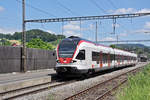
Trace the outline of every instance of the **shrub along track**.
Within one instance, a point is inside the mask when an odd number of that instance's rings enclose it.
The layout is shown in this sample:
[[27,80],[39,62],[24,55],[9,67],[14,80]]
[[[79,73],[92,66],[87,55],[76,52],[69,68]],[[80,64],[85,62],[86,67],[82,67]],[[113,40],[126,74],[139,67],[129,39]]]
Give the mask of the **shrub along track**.
[[111,98],[111,92],[113,91],[121,85],[127,82],[128,74],[135,74],[140,71],[143,67],[138,67],[138,68],[131,70],[125,73],[119,75],[103,82],[93,86],[89,88],[79,92],[79,93],[73,95],[69,97],[65,98],[65,100],[102,100],[108,98],[110,96]]

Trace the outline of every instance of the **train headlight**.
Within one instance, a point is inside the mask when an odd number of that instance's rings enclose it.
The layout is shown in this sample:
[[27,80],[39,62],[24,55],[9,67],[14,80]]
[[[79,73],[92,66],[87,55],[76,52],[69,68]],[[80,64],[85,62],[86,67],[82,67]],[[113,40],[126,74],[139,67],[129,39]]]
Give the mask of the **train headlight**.
[[72,60],[71,63],[77,62],[78,61]]

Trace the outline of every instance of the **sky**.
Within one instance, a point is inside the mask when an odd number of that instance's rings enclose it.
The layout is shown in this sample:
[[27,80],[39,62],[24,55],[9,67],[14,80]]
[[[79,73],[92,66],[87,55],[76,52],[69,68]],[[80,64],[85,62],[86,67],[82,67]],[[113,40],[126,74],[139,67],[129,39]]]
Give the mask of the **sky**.
[[[103,15],[118,14],[137,13],[141,13],[150,12],[150,0],[25,0],[26,4],[26,19],[37,19],[58,18],[86,16],[96,16]],[[35,29],[42,29],[42,30],[50,32],[54,34],[63,34],[67,36],[67,37],[72,35],[79,36],[83,38],[95,41],[96,21],[98,24],[98,41],[113,41],[117,39],[118,36],[118,40],[145,40],[150,39],[150,16],[145,16],[143,17],[134,18],[118,19],[116,21],[116,27],[115,34],[111,34],[113,33],[113,20],[109,19],[102,20],[78,21],[70,22],[42,23],[27,23],[26,26],[26,30]],[[13,34],[14,32],[18,32],[22,30],[22,3],[21,5],[22,0],[0,0],[0,33],[4,33],[6,34],[10,33]],[[145,45],[150,46],[150,42],[140,42]]]

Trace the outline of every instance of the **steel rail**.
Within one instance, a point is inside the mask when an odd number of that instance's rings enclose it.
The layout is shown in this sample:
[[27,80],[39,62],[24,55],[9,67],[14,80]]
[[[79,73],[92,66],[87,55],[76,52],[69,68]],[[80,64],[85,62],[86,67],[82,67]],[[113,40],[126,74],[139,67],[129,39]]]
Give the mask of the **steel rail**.
[[[51,85],[51,84],[55,82],[49,82],[45,83],[32,86],[18,89],[5,92],[1,93],[0,94],[0,98],[1,96],[3,100],[9,100],[17,98],[31,94],[33,94],[44,91],[54,88],[64,85],[65,85],[75,82],[75,80],[71,81],[65,82],[59,84],[59,83],[55,85]],[[37,87],[44,86],[46,85],[50,85],[48,86],[47,86],[43,88],[32,90],[31,91],[19,94],[17,94],[13,96],[3,97],[6,95],[13,94],[11,93],[16,93],[21,91],[25,91],[26,89],[26,91]]]
[[127,82],[127,79],[126,79],[119,84],[115,86],[111,89],[105,92],[94,100],[99,100],[108,95],[110,94],[108,93],[110,93],[114,90],[121,86],[123,84]]
[[[91,90],[99,86],[111,81],[118,78],[131,72],[133,72],[143,67],[142,65],[141,67],[139,67],[135,69],[128,71],[119,75],[112,78],[100,83],[89,88],[79,92],[78,93],[64,99],[65,100],[73,100],[73,98],[75,98],[89,91],[90,90]],[[108,91],[107,90],[106,94],[102,94],[105,95],[106,95]]]

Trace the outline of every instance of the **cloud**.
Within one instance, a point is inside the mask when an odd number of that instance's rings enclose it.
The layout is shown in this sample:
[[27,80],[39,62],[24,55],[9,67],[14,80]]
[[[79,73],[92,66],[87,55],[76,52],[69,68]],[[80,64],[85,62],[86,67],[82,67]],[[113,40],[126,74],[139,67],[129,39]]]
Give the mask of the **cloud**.
[[150,13],[150,9],[145,8],[143,9],[142,9],[136,12],[137,13]]
[[65,31],[64,34],[69,37],[70,36],[77,36],[81,37],[83,36],[79,33],[74,31]]
[[[80,25],[80,22],[76,21],[71,21],[70,24],[76,25]],[[81,23],[83,23],[82,21]]]
[[110,10],[107,12],[114,14],[120,14],[133,13],[150,13],[150,9],[144,8],[139,10],[132,8],[121,8],[114,10]]
[[0,8],[0,12],[4,10],[4,9],[1,5]]
[[120,32],[119,37],[125,37],[129,35],[126,33],[121,33]]
[[115,14],[119,14],[132,13],[137,11],[133,8],[126,8],[128,9],[124,8],[120,8],[116,10],[109,10],[108,12]]
[[93,30],[95,28],[94,24],[90,24],[89,27],[90,30]]
[[101,40],[99,41],[115,41],[116,39],[111,37],[107,37],[105,38],[104,38]]
[[66,30],[72,30],[79,31],[80,29],[80,25],[76,22],[71,22],[67,24],[62,27]]
[[7,28],[0,28],[0,33],[6,34],[10,33],[8,34],[12,34],[16,32],[20,32],[22,30],[17,29],[13,29],[9,28],[5,29]]
[[50,30],[45,30],[48,32],[53,34],[57,34],[56,33]]
[[132,32],[133,33],[137,33],[150,35],[150,29],[139,29]]
[[80,22],[72,22],[74,21],[70,22],[63,26],[64,30],[64,34],[67,36],[80,36],[81,38],[82,34],[80,32],[80,30],[83,30],[83,28],[80,29]]
[[[121,27],[120,26],[120,25],[116,23],[115,26],[117,28]],[[112,24],[112,27],[114,27],[114,24]]]
[[150,29],[150,22],[146,22],[144,26],[144,28]]
[[137,33],[141,34],[150,35],[150,22],[146,22],[143,28],[141,29],[139,29],[135,30],[129,32],[131,33]]

